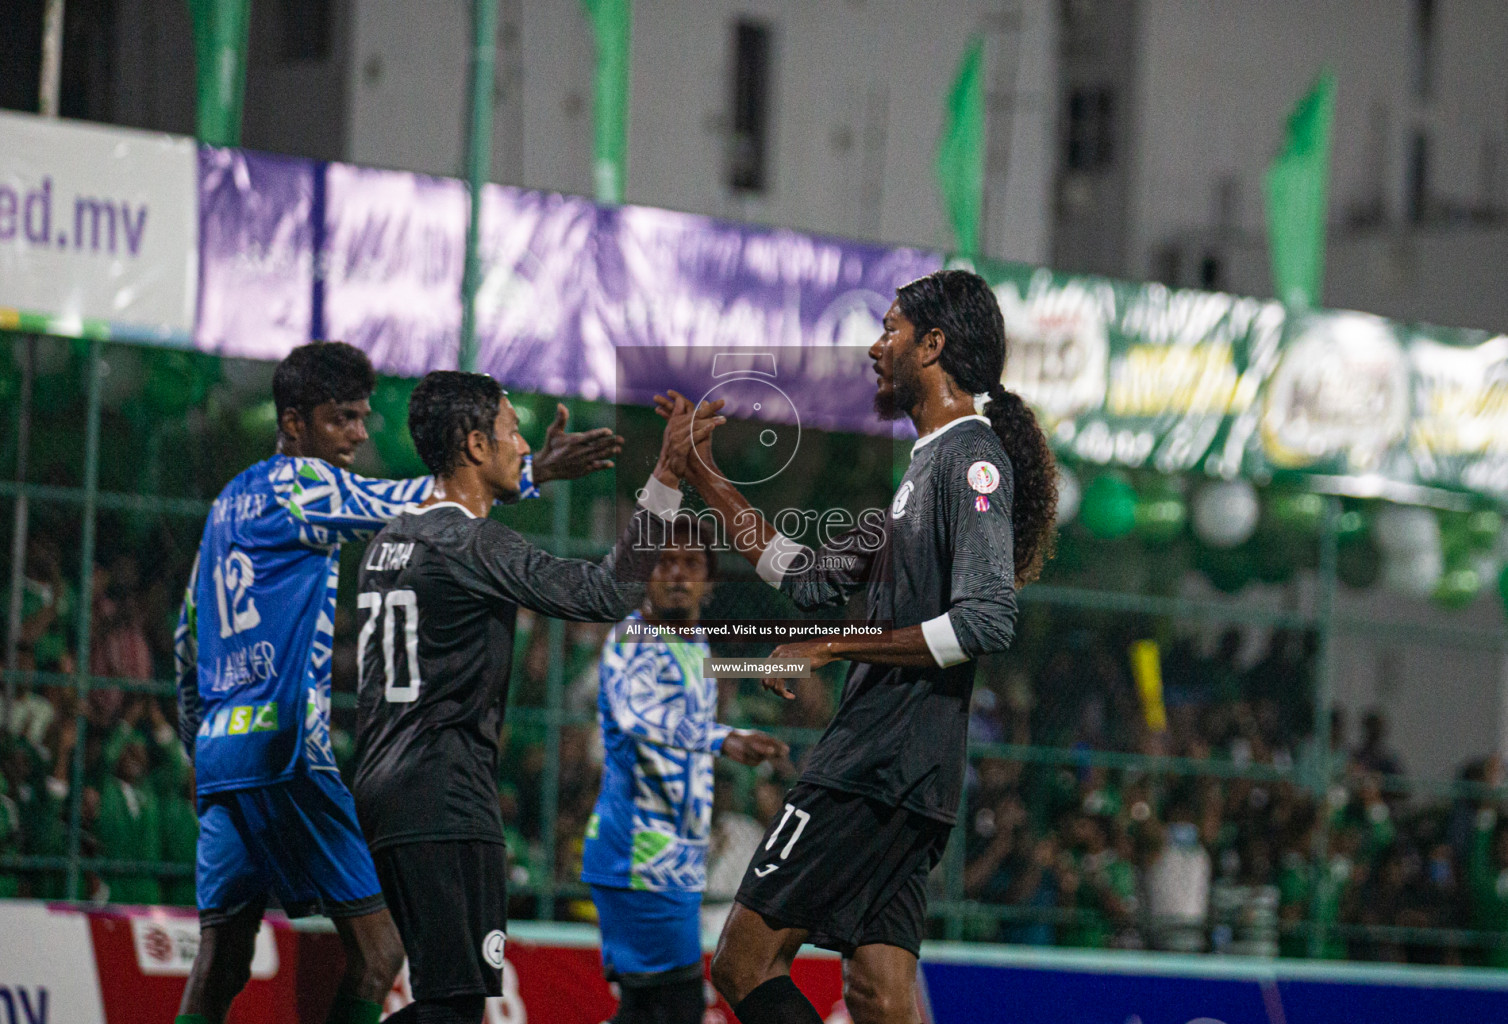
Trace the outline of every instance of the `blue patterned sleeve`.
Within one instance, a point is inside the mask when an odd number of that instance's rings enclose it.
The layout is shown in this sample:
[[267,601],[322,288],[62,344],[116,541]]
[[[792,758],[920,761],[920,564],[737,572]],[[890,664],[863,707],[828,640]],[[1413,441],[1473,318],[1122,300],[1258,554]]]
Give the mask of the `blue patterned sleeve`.
[[645,742],[669,748],[717,754],[731,728],[711,720],[700,720],[688,714],[685,686],[674,666],[675,660],[663,644],[637,644],[637,650],[617,668],[616,660],[603,662],[602,682],[615,723],[625,733]]
[[367,478],[333,466],[319,459],[292,458],[284,460],[274,469],[271,483],[278,502],[286,509],[294,524],[301,542],[312,547],[326,547],[346,541],[368,538],[399,514],[405,506],[425,499],[433,488],[433,479],[429,477],[400,480]]

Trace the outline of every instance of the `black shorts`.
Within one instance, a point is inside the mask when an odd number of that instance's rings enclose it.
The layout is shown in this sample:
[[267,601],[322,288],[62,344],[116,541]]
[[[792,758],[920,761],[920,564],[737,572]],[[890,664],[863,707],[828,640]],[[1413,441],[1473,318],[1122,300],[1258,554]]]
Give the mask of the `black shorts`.
[[742,881],[736,899],[776,927],[807,929],[810,943],[850,956],[860,945],[890,944],[919,955],[926,917],[926,879],[944,851],[952,825],[865,797],[799,781],[787,795],[783,811],[770,826]]
[[383,847],[373,853],[379,881],[408,956],[410,990],[415,999],[433,1000],[472,995],[499,996],[502,992],[501,978],[507,917],[507,864],[504,844],[474,840],[405,843]]

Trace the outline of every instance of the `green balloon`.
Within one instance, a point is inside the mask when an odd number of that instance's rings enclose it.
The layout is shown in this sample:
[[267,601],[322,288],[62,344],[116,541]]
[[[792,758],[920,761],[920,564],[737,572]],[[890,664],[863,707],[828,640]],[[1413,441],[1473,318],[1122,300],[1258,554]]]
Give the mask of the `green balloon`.
[[1306,559],[1304,542],[1296,536],[1274,531],[1259,535],[1251,542],[1255,550],[1254,557],[1256,577],[1263,583],[1280,584],[1291,580],[1296,570]]
[[1113,474],[1101,474],[1085,488],[1081,502],[1080,518],[1087,530],[1095,537],[1105,540],[1119,539],[1131,533],[1136,525],[1137,494],[1128,482]]
[[157,416],[177,416],[202,403],[219,376],[218,360],[181,350],[160,349],[145,349],[142,360],[144,377],[142,397],[148,409]]
[[1352,508],[1343,511],[1336,521],[1337,540],[1342,544],[1360,541],[1368,535],[1370,527],[1368,519],[1365,513],[1359,509]]
[[1135,530],[1138,536],[1153,545],[1165,545],[1177,539],[1183,531],[1187,518],[1187,508],[1182,499],[1174,494],[1137,501],[1134,510]]
[[1459,609],[1466,607],[1475,599],[1481,587],[1481,580],[1476,570],[1469,565],[1458,564],[1447,568],[1443,574],[1432,595],[1435,601],[1446,608]]
[[1321,495],[1304,492],[1279,492],[1271,498],[1268,505],[1268,513],[1273,526],[1284,532],[1305,537],[1318,535],[1323,525],[1325,513],[1325,500]]
[[1201,545],[1197,550],[1195,560],[1197,566],[1215,588],[1223,593],[1237,594],[1252,581],[1255,575],[1252,555],[1249,544],[1227,549],[1213,548]]
[[1382,557],[1380,550],[1370,539],[1363,538],[1342,543],[1337,552],[1337,576],[1343,584],[1354,589],[1367,589],[1375,585],[1381,575]]
[[1480,551],[1490,550],[1495,546],[1502,531],[1503,521],[1501,514],[1494,510],[1478,510],[1467,517],[1466,528],[1470,543],[1473,548]]
[[266,437],[275,437],[278,429],[278,420],[275,402],[270,398],[265,401],[247,406],[241,409],[237,417],[238,424],[242,432],[259,438]]

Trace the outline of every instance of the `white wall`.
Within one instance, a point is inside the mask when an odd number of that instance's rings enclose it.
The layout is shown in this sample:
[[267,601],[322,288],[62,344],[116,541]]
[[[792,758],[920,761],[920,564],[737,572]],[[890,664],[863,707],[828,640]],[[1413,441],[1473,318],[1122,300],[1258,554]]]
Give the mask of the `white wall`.
[[[1408,0],[1144,0],[1142,16],[1133,226],[1129,270],[1138,276],[1149,273],[1153,249],[1167,237],[1214,225],[1217,189],[1222,178],[1233,175],[1239,186],[1237,226],[1255,231],[1262,226],[1261,174],[1282,143],[1285,117],[1328,61],[1338,76],[1332,176],[1332,209],[1339,210],[1369,191],[1377,169],[1368,160],[1369,116],[1374,103],[1398,112],[1408,92]],[[1393,146],[1386,169],[1389,196],[1401,196],[1401,150]]]
[[[1491,580],[1468,608],[1453,611],[1394,593],[1379,584],[1363,592],[1340,586],[1335,607],[1337,620],[1366,620],[1385,624],[1388,628],[1353,629],[1340,625],[1334,633],[1334,701],[1345,714],[1348,750],[1360,742],[1362,716],[1373,708],[1381,711],[1389,724],[1389,744],[1400,756],[1408,773],[1435,779],[1450,778],[1467,760],[1498,752],[1508,755],[1508,670],[1502,645],[1450,643],[1441,639],[1443,629],[1464,629],[1501,637],[1503,609]],[[1319,590],[1314,573],[1303,573],[1286,585],[1248,585],[1233,602],[1242,609],[1276,612],[1315,608]],[[1180,596],[1187,600],[1228,603],[1233,599],[1214,590],[1200,573],[1190,573],[1181,581]],[[1211,621],[1183,626],[1211,651],[1228,623]],[[1243,651],[1247,667],[1266,650],[1269,630],[1251,627]]]
[[1360,716],[1370,708],[1381,708],[1390,724],[1390,740],[1410,773],[1437,778],[1450,777],[1467,759],[1508,750],[1502,730],[1504,713],[1504,666],[1502,649],[1445,645],[1425,632],[1429,625],[1455,625],[1501,633],[1502,608],[1491,588],[1466,610],[1453,612],[1392,594],[1379,587],[1364,593],[1342,590],[1338,612],[1400,623],[1397,629],[1384,636],[1340,633],[1335,646],[1336,703],[1347,710],[1352,743],[1359,741]]
[[[941,246],[948,242],[932,168],[946,93],[970,33],[990,30],[986,15],[1010,5],[969,0],[924,5],[902,0],[834,0],[820,4],[793,0],[646,0],[635,5],[628,201],[888,242]],[[347,157],[359,163],[451,174],[461,171],[469,5],[461,0],[354,0]],[[504,6],[494,172],[530,186],[580,193],[591,189],[592,36],[579,3],[516,3]],[[1047,253],[1055,75],[1051,0],[1024,0],[1015,54],[1019,62],[1009,166],[992,193],[987,242],[992,255],[1041,262]],[[732,27],[739,15],[766,20],[774,31],[771,187],[763,197],[739,198],[724,185]],[[991,42],[991,57],[1006,53],[998,34]]]

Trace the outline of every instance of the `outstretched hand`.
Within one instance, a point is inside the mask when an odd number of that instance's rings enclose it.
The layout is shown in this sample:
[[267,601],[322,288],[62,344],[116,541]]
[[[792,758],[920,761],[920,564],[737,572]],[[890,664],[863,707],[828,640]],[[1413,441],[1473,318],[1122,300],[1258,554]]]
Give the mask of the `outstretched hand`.
[[[692,451],[688,456],[682,475],[694,479],[705,472],[717,473],[711,446],[711,430],[700,430],[704,420],[715,418],[717,425],[726,422],[726,418],[717,415],[725,404],[725,400],[720,399],[713,402],[703,402],[693,411],[689,433],[693,435]],[[671,419],[678,402],[691,403],[675,390],[669,390],[666,395],[655,394],[656,413],[666,420]]]
[[756,766],[766,761],[786,758],[789,753],[789,745],[770,734],[749,730],[735,730],[724,739],[721,749],[722,755],[747,766]]
[[[804,659],[810,662],[811,669],[818,669],[838,659],[829,642],[822,640],[814,640],[782,644],[774,648],[770,656],[770,660],[789,660]],[[761,683],[763,688],[786,699],[794,699],[795,695],[788,687],[788,680],[784,678],[762,678]]]
[[581,432],[565,432],[570,410],[562,403],[558,403],[556,416],[547,430],[543,444],[532,460],[535,484],[541,484],[549,480],[566,480],[577,479],[593,472],[614,467],[613,458],[621,452],[625,439],[607,427]]
[[656,468],[656,475],[668,474],[677,480],[688,475],[690,464],[696,461],[691,455],[693,448],[709,447],[712,430],[727,421],[718,413],[724,405],[723,401],[705,402],[694,408],[689,400],[673,390],[666,395],[655,395],[656,410],[667,422],[663,435],[660,461]]

